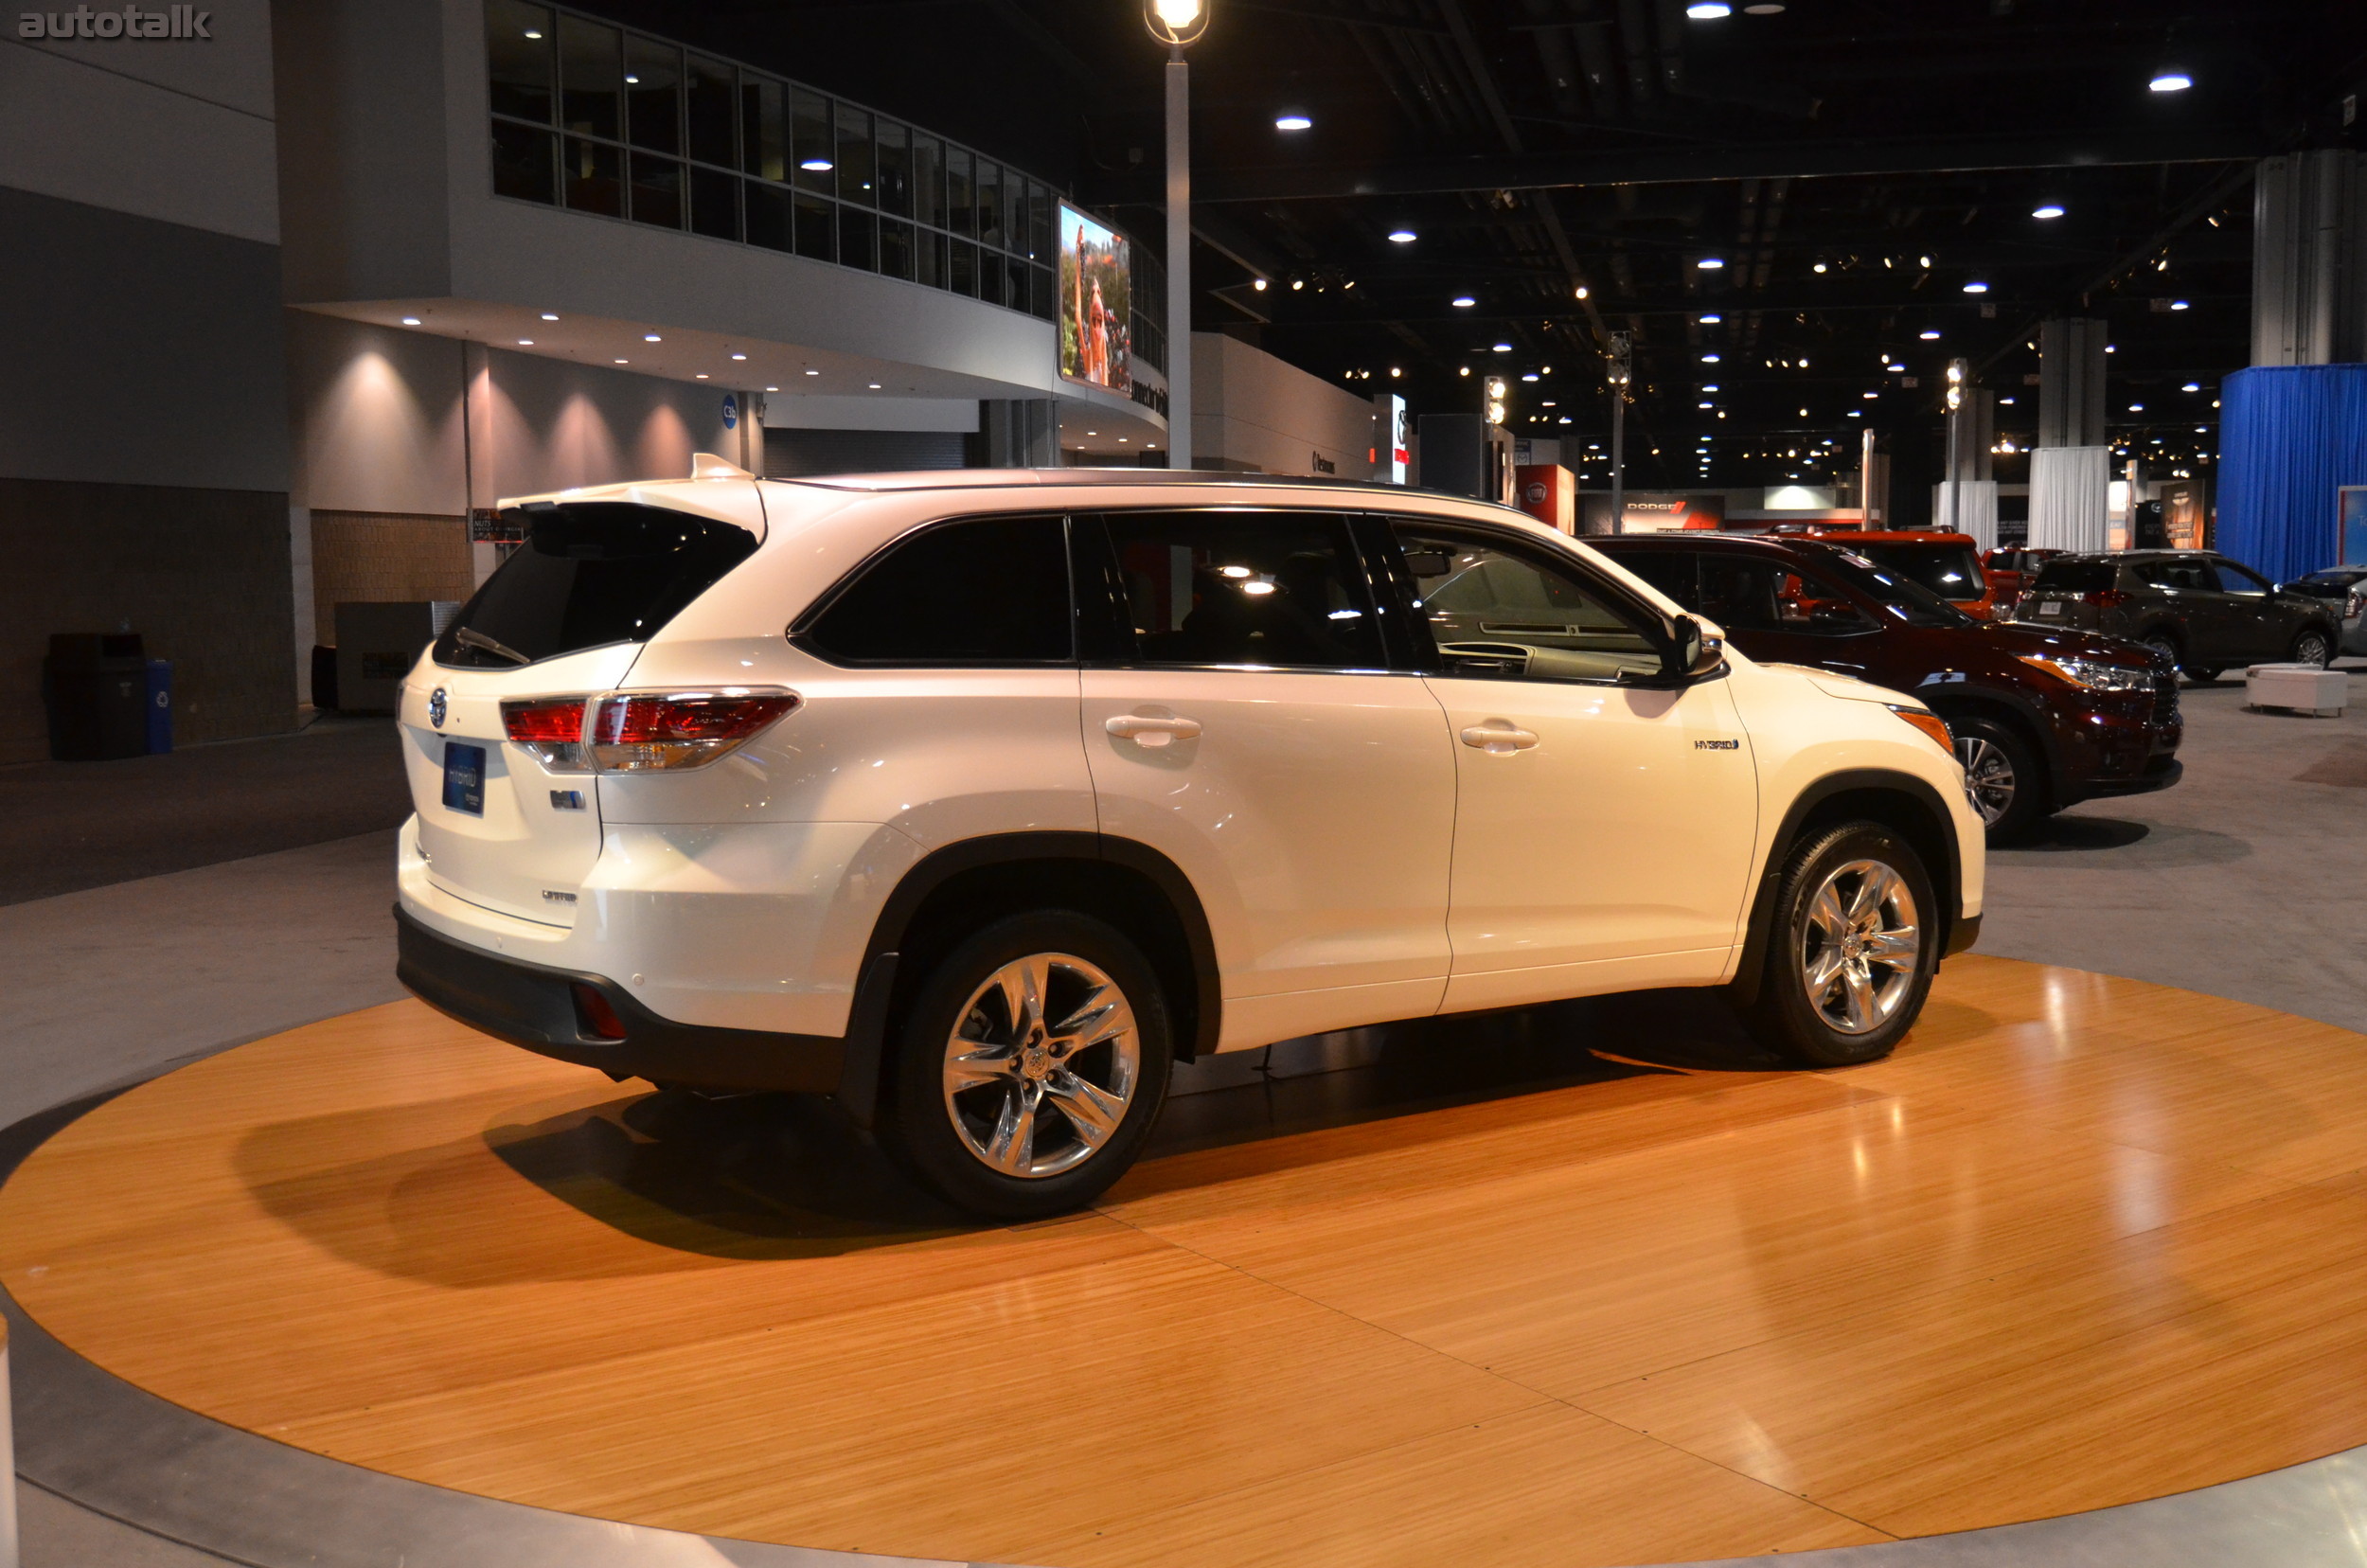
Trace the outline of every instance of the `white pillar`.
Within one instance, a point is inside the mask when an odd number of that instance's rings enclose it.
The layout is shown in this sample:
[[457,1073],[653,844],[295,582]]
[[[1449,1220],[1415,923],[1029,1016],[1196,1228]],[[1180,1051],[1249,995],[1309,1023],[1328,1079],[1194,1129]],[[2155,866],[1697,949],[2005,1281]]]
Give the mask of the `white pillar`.
[[1166,364],[1169,469],[1182,470],[1192,467],[1189,169],[1188,130],[1188,67],[1179,48],[1166,64]]
[[2252,365],[2289,365],[2349,362],[2367,356],[2367,182],[2358,151],[2330,148],[2263,160],[2255,183]]

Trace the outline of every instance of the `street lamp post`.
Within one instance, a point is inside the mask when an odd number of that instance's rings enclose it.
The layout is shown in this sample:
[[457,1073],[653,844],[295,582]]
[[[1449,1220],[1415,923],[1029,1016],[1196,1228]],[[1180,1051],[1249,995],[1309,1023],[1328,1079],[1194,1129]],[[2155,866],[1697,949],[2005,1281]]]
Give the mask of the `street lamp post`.
[[1208,18],[1204,0],[1145,0],[1145,20],[1153,37],[1169,48],[1165,73],[1166,187],[1166,361],[1169,469],[1184,470],[1192,466],[1188,114],[1188,68],[1184,50],[1204,33]]
[[1631,379],[1631,336],[1624,330],[1611,333],[1607,379],[1612,397],[1611,481],[1611,533],[1617,534],[1624,528],[1624,410]]

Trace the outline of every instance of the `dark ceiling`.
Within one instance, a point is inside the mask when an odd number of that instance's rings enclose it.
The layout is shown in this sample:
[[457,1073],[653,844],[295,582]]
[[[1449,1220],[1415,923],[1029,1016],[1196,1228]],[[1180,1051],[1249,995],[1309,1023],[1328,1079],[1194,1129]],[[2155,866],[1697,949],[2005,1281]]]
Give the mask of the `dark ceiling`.
[[[1893,454],[1900,501],[1931,479],[1945,362],[1963,355],[1999,396],[1998,433],[2019,448],[2036,433],[2035,322],[2066,312],[2111,321],[2113,433],[2171,467],[2205,462],[2216,446],[2214,387],[2250,357],[2251,168],[2258,158],[2303,146],[2360,143],[2343,100],[2367,89],[2367,4],[2275,0],[1789,0],[1695,20],[1682,0],[1212,0],[1212,25],[1192,53],[1196,328],[1237,332],[1302,367],[1361,391],[1401,388],[1416,412],[1475,407],[1480,375],[1515,375],[1516,431],[1607,446],[1606,333],[1632,333],[1637,373],[1628,426],[1630,485],[1752,485],[1855,468],[1859,429],[1871,423]],[[605,0],[600,10],[874,104],[979,146],[1062,186],[1155,248],[1161,241],[1161,60],[1134,0]],[[2170,66],[2193,78],[2182,93],[2148,90]],[[1285,112],[1307,115],[1311,130],[1276,130]]]

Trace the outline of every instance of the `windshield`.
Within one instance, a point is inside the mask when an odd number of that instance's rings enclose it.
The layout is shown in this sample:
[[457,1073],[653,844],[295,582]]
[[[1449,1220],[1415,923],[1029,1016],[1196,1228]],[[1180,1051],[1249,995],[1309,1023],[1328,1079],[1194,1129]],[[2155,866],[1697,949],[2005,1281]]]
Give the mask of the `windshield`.
[[1855,552],[1828,544],[1818,547],[1803,543],[1799,548],[1817,550],[1813,558],[1828,574],[1898,612],[1912,624],[1921,626],[1955,626],[1972,624],[1971,618],[1931,590]]
[[506,511],[503,519],[525,526],[527,538],[479,589],[434,646],[436,663],[455,667],[512,667],[622,641],[645,641],[700,595],[754,552],[757,539],[746,528],[664,508],[615,502],[533,505]]
[[1963,545],[1852,542],[1849,548],[1881,567],[1909,579],[1950,601],[1977,601],[1986,597],[1986,580],[1974,548]]

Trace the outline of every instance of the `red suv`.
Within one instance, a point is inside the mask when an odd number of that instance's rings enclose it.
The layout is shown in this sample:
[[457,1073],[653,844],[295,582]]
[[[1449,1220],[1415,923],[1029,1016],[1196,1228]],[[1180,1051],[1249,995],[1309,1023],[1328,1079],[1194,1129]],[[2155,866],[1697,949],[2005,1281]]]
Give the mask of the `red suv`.
[[2090,633],[1975,619],[1913,579],[1856,551],[1857,538],[1672,535],[1589,538],[1588,543],[1678,602],[1719,624],[1730,645],[1752,659],[1824,668],[1913,695],[1948,722],[1970,793],[1994,839],[2008,839],[2044,816],[2088,798],[2159,791],[2175,783],[2182,771],[2175,754],[2182,737],[2177,671],[2169,660],[2147,647]]
[[2014,602],[2011,597],[2001,595],[1984,566],[1977,541],[1966,533],[1932,530],[1865,530],[1840,525],[1781,526],[1774,531],[1784,536],[1824,538],[1923,586],[1976,620],[2003,619]]

